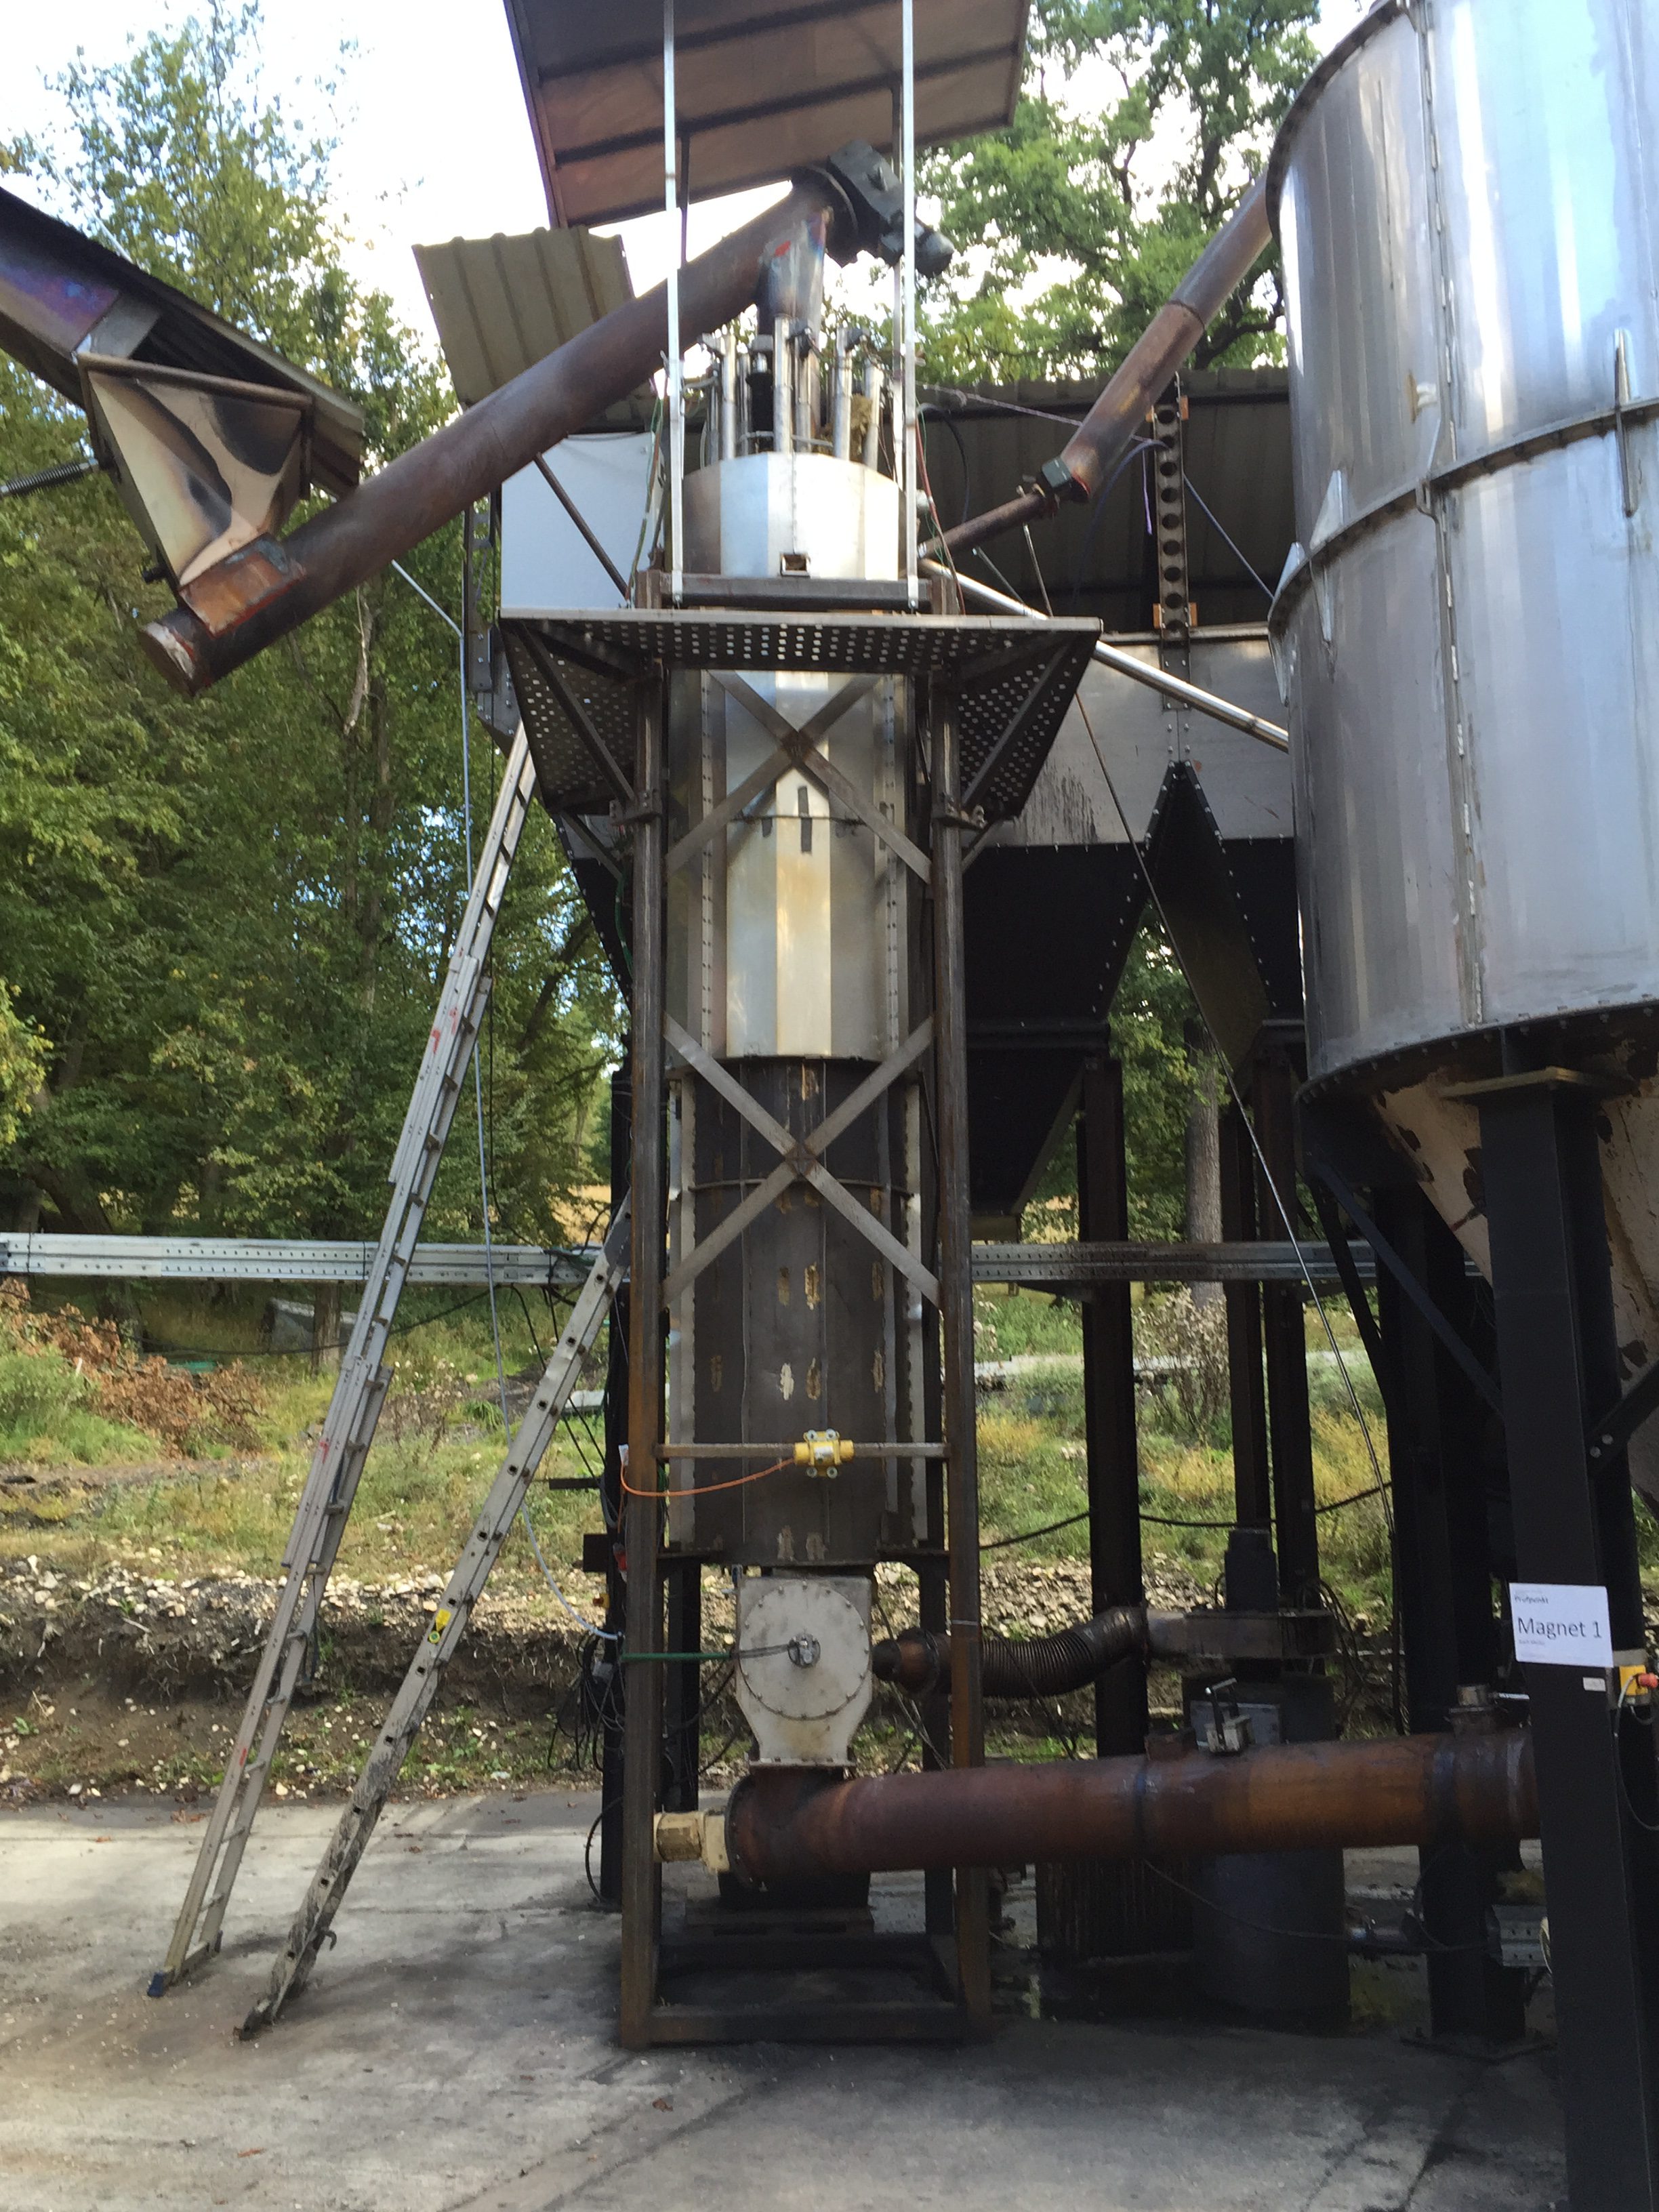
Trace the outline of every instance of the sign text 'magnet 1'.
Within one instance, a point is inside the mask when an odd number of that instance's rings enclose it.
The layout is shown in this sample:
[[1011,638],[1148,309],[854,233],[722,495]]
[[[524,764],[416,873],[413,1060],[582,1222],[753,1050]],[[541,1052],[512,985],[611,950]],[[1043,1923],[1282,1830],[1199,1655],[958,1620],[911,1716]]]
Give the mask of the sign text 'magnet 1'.
[[1606,1589],[1600,1585],[1510,1584],[1511,1613],[1516,1659],[1525,1662],[1606,1668],[1613,1663]]

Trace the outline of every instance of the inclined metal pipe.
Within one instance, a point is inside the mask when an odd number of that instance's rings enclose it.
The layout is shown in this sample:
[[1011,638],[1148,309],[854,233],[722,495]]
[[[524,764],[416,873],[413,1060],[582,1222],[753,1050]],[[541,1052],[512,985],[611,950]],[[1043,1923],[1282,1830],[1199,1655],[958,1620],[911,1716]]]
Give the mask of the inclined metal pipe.
[[[188,602],[140,633],[147,656],[187,696],[198,694],[414,547],[659,369],[667,340],[666,289],[660,285],[610,313],[387,465],[281,542],[264,537],[210,569],[188,587]],[[684,327],[712,331],[733,319],[754,298],[766,255],[805,222],[837,220],[836,196],[826,182],[806,179],[787,197],[678,271]]]
[[[1237,729],[1279,750],[1289,750],[1288,732],[1285,728],[1162,668],[1139,661],[1131,654],[1099,640],[1091,649],[1095,660],[1148,689],[1156,690],[1229,726]],[[924,560],[921,565],[924,574],[951,577],[964,597],[983,605],[1037,620],[1048,620],[1047,614],[970,576],[961,576],[937,560]]]
[[1002,506],[984,512],[943,534],[943,544],[959,556],[1006,531],[1052,513],[1060,500],[1090,500],[1103,484],[1111,469],[1141,432],[1148,409],[1197,343],[1210,320],[1269,245],[1271,234],[1265,177],[1253,185],[1229,221],[1190,269],[1116,371],[1060,455],[1046,466],[1038,483]]
[[1524,1729],[1489,1732],[1266,1747],[1225,1757],[1194,1750],[1167,1758],[1124,1758],[956,1769],[840,1780],[797,1771],[754,1771],[739,1782],[726,1808],[726,1841],[732,1869],[750,1882],[836,1874],[1021,1864],[1041,1860],[1167,1858],[1251,1852],[1509,1841],[1538,1833],[1531,1738]]

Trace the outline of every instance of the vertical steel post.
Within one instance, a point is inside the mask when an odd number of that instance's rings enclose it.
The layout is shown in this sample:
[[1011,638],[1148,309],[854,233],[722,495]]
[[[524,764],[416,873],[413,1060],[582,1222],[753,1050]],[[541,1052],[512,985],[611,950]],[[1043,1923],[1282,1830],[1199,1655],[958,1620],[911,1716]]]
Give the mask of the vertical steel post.
[[665,1235],[664,939],[663,886],[666,680],[659,676],[641,684],[639,696],[632,906],[632,1236],[629,1307],[629,1486],[625,1525],[628,1578],[622,1953],[620,2032],[623,2044],[635,2048],[647,2042],[656,1985],[661,1884],[653,1838],[662,1756],[662,1602],[656,1455],[662,1435],[663,1383],[661,1292]]
[[[627,1440],[629,1413],[628,1332],[624,1319],[625,1291],[614,1304],[607,1327],[607,1365],[605,1417],[605,1453],[600,1493],[603,1522],[611,1539],[606,1579],[606,1627],[615,1639],[608,1648],[612,1684],[602,1729],[599,1887],[601,1903],[614,1909],[622,1898],[623,1737],[623,1708],[628,1684],[621,1655],[626,1644],[627,1582],[620,1562],[624,1552],[626,1500],[621,1484],[621,1447]],[[611,1203],[613,1212],[629,1193],[631,1158],[631,1067],[626,1063],[612,1077],[610,1110]],[[632,1063],[632,1038],[625,1045],[625,1062]]]
[[[1587,1079],[1551,1071],[1469,1087],[1478,1100],[1518,1577],[1553,1583],[1606,1586],[1614,1651],[1643,1642],[1640,1585],[1635,1570],[1628,1474],[1623,1458],[1592,1473],[1584,1431],[1619,1386],[1596,1121],[1598,1088]],[[1653,1819],[1654,1753],[1650,1732],[1642,1730],[1641,1760],[1622,1769],[1620,1731],[1601,1669],[1529,1663],[1526,1668],[1545,1859],[1570,2195],[1575,2212],[1652,2212],[1659,2204],[1659,2100],[1656,2095],[1655,2006],[1659,2003],[1659,1940],[1654,1926],[1655,1842],[1638,1823]]]
[[901,167],[902,198],[903,248],[900,270],[901,301],[900,335],[902,448],[902,465],[897,470],[900,493],[902,545],[909,606],[919,605],[919,556],[917,524],[915,179],[916,137],[914,0],[901,0]]
[[[1273,1496],[1281,1602],[1294,1608],[1319,1603],[1318,1534],[1314,1487],[1304,1291],[1296,1285],[1264,1286],[1261,1308],[1266,1357]],[[1256,1133],[1270,1186],[1258,1194],[1260,1237],[1276,1241],[1291,1237],[1297,1206],[1297,1167],[1294,1120],[1295,1073],[1283,1045],[1270,1044],[1254,1071],[1252,1094]]]
[[[700,1754],[702,1664],[696,1658],[666,1662],[659,1670],[665,1680],[665,1731],[664,1806],[666,1810],[691,1811],[697,1808]],[[668,1650],[678,1652],[695,1652],[702,1647],[702,1571],[699,1560],[671,1559],[665,1567]]]
[[[927,693],[933,780],[932,850],[939,1170],[939,1235],[951,1638],[951,1762],[957,1767],[984,1764],[984,1733],[981,1665],[980,1523],[974,1370],[964,968],[964,911],[962,864],[964,819],[960,805],[958,736],[955,699],[936,679]],[[988,1893],[982,1871],[957,1870],[957,1955],[964,2008],[975,2020],[989,2018]]]
[[[1482,1452],[1486,1407],[1387,1268],[1378,1278],[1379,1325],[1389,1358],[1388,1431],[1395,1529],[1395,1578],[1409,1728],[1417,1734],[1443,1730],[1457,1707],[1459,1685],[1492,1682],[1496,1651]],[[1421,1917],[1434,1946],[1426,1959],[1432,2033],[1514,2042],[1525,2030],[1525,1972],[1504,1967],[1486,1948],[1488,1910],[1495,1899],[1496,1852],[1472,1846],[1435,1844],[1420,1852]],[[1471,1304],[1462,1249],[1419,1188],[1376,1188],[1372,1199],[1378,1226],[1446,1316],[1461,1325]]]
[[[1261,1291],[1255,1284],[1230,1284],[1224,1287],[1236,1520],[1242,1526],[1268,1530],[1272,1521],[1272,1493],[1267,1449],[1267,1402],[1264,1376]],[[1259,1234],[1255,1191],[1256,1162],[1241,1108],[1231,1102],[1222,1109],[1219,1129],[1223,1239],[1231,1242],[1254,1241]]]
[[[1082,1300],[1082,1325],[1092,1610],[1141,1602],[1143,1592],[1131,1295],[1128,1283],[1096,1286]],[[1080,1237],[1086,1242],[1115,1242],[1128,1237],[1122,1070],[1116,1059],[1093,1053],[1085,1060],[1078,1141]],[[1147,1728],[1146,1668],[1138,1656],[1118,1662],[1096,1682],[1096,1748],[1101,1756],[1139,1752]]]
[[667,442],[669,470],[670,602],[678,606],[683,595],[684,433],[684,367],[680,306],[680,270],[684,258],[684,234],[680,216],[674,0],[664,0],[663,33],[665,198],[669,232],[670,269],[665,287]]

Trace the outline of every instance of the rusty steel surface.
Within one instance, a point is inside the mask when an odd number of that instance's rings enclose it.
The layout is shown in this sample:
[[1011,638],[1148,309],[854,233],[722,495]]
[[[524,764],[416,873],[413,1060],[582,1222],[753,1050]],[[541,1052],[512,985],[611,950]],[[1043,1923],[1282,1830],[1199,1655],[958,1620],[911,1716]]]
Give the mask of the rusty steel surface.
[[836,1782],[798,1773],[749,1774],[734,1790],[726,1815],[732,1866],[750,1881],[852,1872],[1018,1864],[1036,1860],[1164,1858],[1224,1853],[1505,1841],[1538,1832],[1531,1738],[1522,1730],[1265,1747],[1228,1757],[1194,1751],[1174,1759],[1120,1758],[907,1773]]
[[945,533],[943,544],[954,555],[962,555],[1006,531],[1054,512],[1058,498],[1091,500],[1103,487],[1113,466],[1141,435],[1148,408],[1194,349],[1208,322],[1268,246],[1271,235],[1265,181],[1258,180],[1156,315],[1046,474],[1050,478]]
[[[654,373],[667,340],[666,287],[660,285],[598,321],[370,477],[354,492],[280,542],[264,538],[208,572],[189,588],[188,602],[140,633],[145,652],[170,682],[190,696],[199,693],[412,548]],[[830,191],[823,183],[806,183],[680,270],[682,325],[688,330],[717,329],[750,304],[767,250],[801,220],[836,218]]]
[[[1084,1686],[1119,1659],[1137,1652],[1164,1657],[1203,1656],[1276,1661],[1317,1656],[1334,1649],[1334,1622],[1322,1608],[1265,1613],[1220,1610],[1156,1613],[1135,1605],[1109,1607],[1090,1620],[1042,1638],[1013,1639],[988,1635],[982,1638],[984,1692],[988,1697],[1012,1698],[1059,1694]],[[950,1675],[951,1646],[949,1632],[909,1627],[874,1644],[872,1672],[910,1695],[925,1693]]]

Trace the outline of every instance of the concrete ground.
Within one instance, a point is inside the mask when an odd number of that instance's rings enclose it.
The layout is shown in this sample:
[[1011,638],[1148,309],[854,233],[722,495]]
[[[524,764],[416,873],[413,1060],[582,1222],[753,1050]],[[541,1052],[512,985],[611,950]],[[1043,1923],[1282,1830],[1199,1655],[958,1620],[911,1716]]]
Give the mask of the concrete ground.
[[221,1958],[198,1984],[153,2002],[142,1991],[163,1949],[201,1831],[162,1805],[32,1809],[0,1816],[0,2197],[10,2212],[125,2212],[137,2207],[349,2208],[349,2212],[533,2212],[694,2205],[728,2211],[1016,2212],[1030,2206],[1135,2212],[1543,2212],[1562,2197],[1559,2109],[1547,2054],[1488,2063],[1429,2051],[1392,2031],[1321,2039],[1162,2021],[1129,2027],[1010,2020],[989,2044],[963,2049],[782,2048],[628,2055],[613,2043],[617,1928],[591,1906],[581,1864],[592,1800],[552,1794],[401,1806],[387,1817],[362,1868],[308,1994],[256,2042],[234,2039],[335,1818],[328,1807],[266,1808],[245,1863]]

